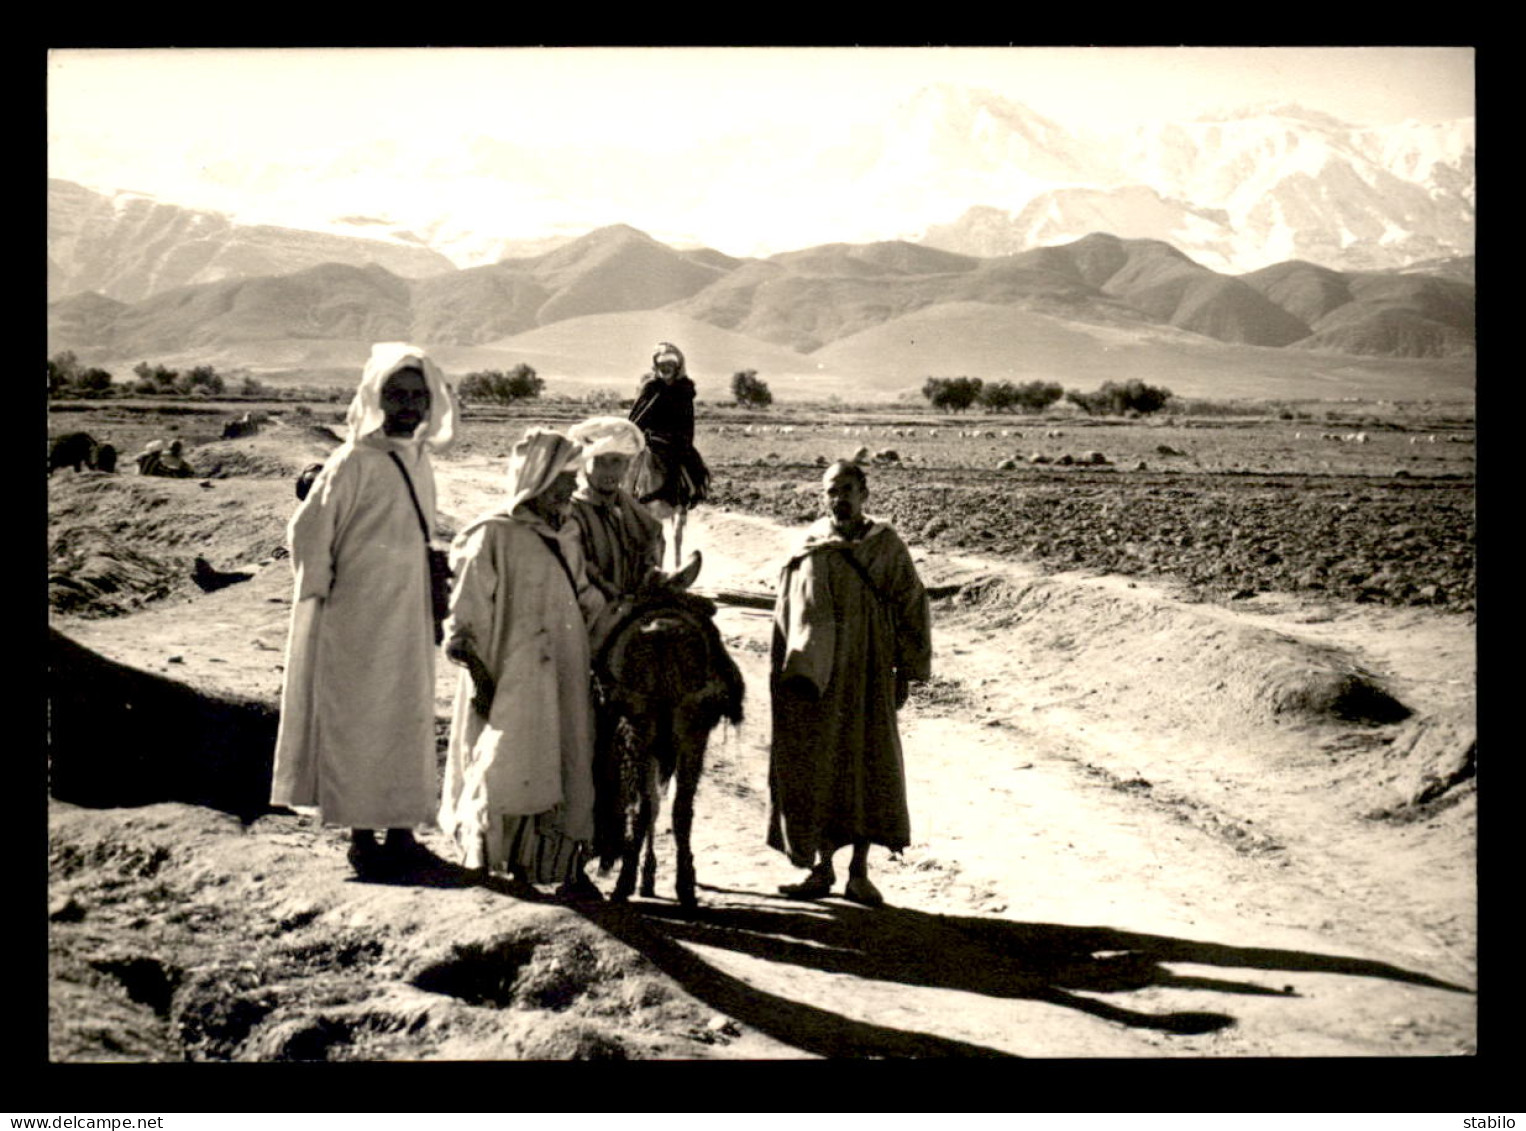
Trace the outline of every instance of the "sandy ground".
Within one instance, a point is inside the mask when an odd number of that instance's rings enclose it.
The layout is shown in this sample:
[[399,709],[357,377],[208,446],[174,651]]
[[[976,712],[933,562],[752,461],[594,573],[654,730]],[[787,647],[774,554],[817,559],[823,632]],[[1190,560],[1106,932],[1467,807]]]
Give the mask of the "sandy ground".
[[[672,899],[669,835],[664,834],[658,899],[581,910],[517,898],[496,886],[359,884],[344,863],[344,834],[299,815],[269,815],[247,826],[224,814],[176,803],[107,811],[51,804],[52,1059],[461,1059],[543,1057],[1349,1057],[1470,1054],[1477,1051],[1476,801],[1470,777],[1423,805],[1413,802],[1474,737],[1475,632],[1471,617],[1265,596],[1221,607],[1112,576],[1041,573],[1016,564],[916,553],[926,583],[964,587],[935,606],[935,675],[902,714],[914,842],[898,859],[876,848],[870,862],[889,906],[872,911],[839,899],[797,904],[775,890],[800,875],[766,847],[769,613],[724,604],[717,620],[749,683],[746,722],[713,737],[693,835],[703,908],[687,918]],[[252,581],[110,621],[54,620],[73,639],[115,660],[198,686],[268,699],[277,694],[290,605],[287,563],[213,561],[256,571]],[[704,552],[699,590],[768,590],[792,532],[761,519],[700,509],[685,543]],[[1388,691],[1413,713],[1397,723],[1342,719],[1311,691],[1352,673]],[[495,493],[499,470],[486,460],[439,464],[441,512],[458,526]],[[287,481],[220,480],[203,495],[277,507]],[[449,712],[455,673],[441,663],[438,713]],[[448,855],[437,831],[422,839]]]

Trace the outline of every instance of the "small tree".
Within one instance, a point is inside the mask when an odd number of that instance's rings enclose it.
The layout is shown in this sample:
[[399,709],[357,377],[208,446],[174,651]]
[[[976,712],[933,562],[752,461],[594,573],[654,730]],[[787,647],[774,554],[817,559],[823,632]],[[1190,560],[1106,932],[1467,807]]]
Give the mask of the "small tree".
[[1106,382],[1094,393],[1086,393],[1072,390],[1065,393],[1066,399],[1077,405],[1090,415],[1124,415],[1131,412],[1147,414],[1159,411],[1173,395],[1169,389],[1150,386],[1136,379],[1124,383]]
[[1010,381],[998,381],[984,384],[978,395],[979,403],[989,412],[1014,412],[1019,405],[1020,395],[1018,388]]
[[749,369],[735,372],[732,381],[732,393],[734,400],[738,405],[746,407],[765,407],[772,404],[773,396],[766,383],[757,376],[756,370]]
[[1032,381],[1017,387],[1018,403],[1023,411],[1037,413],[1043,411],[1063,397],[1064,393],[1062,386],[1055,382]]
[[112,376],[109,371],[94,366],[79,373],[75,378],[73,384],[81,393],[87,396],[100,394],[110,391],[112,384]]
[[178,390],[187,393],[201,393],[205,395],[219,394],[223,392],[225,383],[221,375],[210,365],[195,366],[175,382]]
[[72,351],[64,351],[47,360],[48,393],[52,396],[71,388],[80,371],[77,355]]
[[518,400],[539,398],[545,383],[528,364],[521,363],[508,373],[496,370],[474,371],[466,375],[456,388],[463,400],[492,403],[511,404]]
[[150,365],[144,360],[134,367],[133,372],[141,382],[152,382],[154,387],[151,391],[166,393],[175,391],[179,375],[177,371],[169,369],[161,364]]
[[506,387],[512,400],[527,399],[538,399],[544,388],[544,380],[538,376],[535,370],[527,364],[519,363],[508,375]]
[[935,408],[956,412],[967,411],[980,396],[983,385],[982,379],[965,377],[951,378],[938,378],[928,377],[921,392]]

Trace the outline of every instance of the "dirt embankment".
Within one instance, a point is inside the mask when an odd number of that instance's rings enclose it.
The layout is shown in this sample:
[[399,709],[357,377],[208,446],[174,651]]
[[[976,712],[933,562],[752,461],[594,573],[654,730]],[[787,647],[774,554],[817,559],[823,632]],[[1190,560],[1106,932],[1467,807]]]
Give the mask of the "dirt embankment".
[[[248,570],[251,579],[208,594],[188,584],[126,616],[54,618],[74,643],[71,715],[93,712],[93,729],[51,749],[56,772],[132,751],[144,765],[127,779],[157,784],[102,810],[98,796],[55,801],[50,818],[51,1051],[56,1060],[242,1060],[880,1056],[1206,1056],[1454,1054],[1476,1048],[1472,619],[1437,608],[1391,608],[1270,592],[1223,605],[1139,580],[915,548],[925,580],[951,593],[936,607],[936,675],[902,714],[915,842],[899,859],[875,850],[871,863],[891,906],[874,912],[839,901],[793,904],[775,893],[795,873],[761,843],[767,804],[766,612],[727,606],[719,623],[749,682],[746,722],[714,736],[699,800],[695,842],[703,908],[685,917],[671,899],[670,838],[664,834],[658,899],[580,911],[470,883],[448,865],[420,884],[359,884],[348,875],[342,832],[196,790],[237,781],[256,803],[289,614],[289,567],[265,545],[293,505],[289,478],[141,484],[85,476],[55,485],[55,537],[104,517],[143,554],[182,552],[169,523],[147,538],[141,490],[184,510],[215,567]],[[708,559],[701,587],[765,590],[791,533],[763,519],[700,510],[690,531]],[[475,512],[498,483],[496,461],[443,462],[440,499],[452,524]],[[441,665],[439,715],[449,710],[453,674]],[[196,772],[218,756],[249,773]]]

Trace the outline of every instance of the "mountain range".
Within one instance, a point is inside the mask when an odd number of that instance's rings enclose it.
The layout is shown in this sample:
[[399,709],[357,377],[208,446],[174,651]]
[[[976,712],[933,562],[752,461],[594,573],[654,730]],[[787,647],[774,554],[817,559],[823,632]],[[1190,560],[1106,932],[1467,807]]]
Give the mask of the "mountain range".
[[[109,164],[82,162],[77,175],[49,186],[50,298],[91,290],[133,302],[177,286],[247,275],[285,274],[323,262],[378,263],[408,278],[539,255],[614,221],[630,222],[672,248],[720,247],[734,256],[757,258],[834,241],[857,244],[903,241],[987,259],[1062,244],[1096,231],[1167,242],[1214,271],[1240,274],[1294,259],[1341,271],[1402,268],[1418,261],[1474,254],[1475,119],[1359,127],[1295,105],[1264,105],[1100,133],[1064,126],[990,91],[934,84],[870,117],[824,123],[819,136],[765,129],[742,136],[709,136],[697,147],[666,153],[659,167],[638,150],[582,149],[573,137],[550,153],[504,139],[440,129],[410,146],[341,139],[309,160],[249,155],[215,161],[210,173],[225,212],[184,209],[169,188],[161,200],[113,183]],[[206,173],[207,142],[191,139],[187,164]]]
[[128,368],[138,360],[201,361],[267,371],[354,370],[373,340],[410,340],[435,350],[446,364],[488,365],[526,360],[549,375],[585,380],[639,375],[655,340],[701,342],[712,374],[749,368],[789,378],[790,388],[896,387],[928,374],[973,371],[988,377],[1066,379],[1096,362],[1109,377],[1127,376],[1123,359],[1151,354],[1150,375],[1194,370],[1182,357],[1213,358],[1203,373],[1241,366],[1222,350],[1287,355],[1272,367],[1312,372],[1367,359],[1443,359],[1454,374],[1472,369],[1474,284],[1446,273],[1342,272],[1295,260],[1236,277],[1210,270],[1165,242],[1094,233],[1067,244],[989,258],[958,254],[902,241],[825,245],[758,259],[737,259],[709,249],[674,249],[633,228],[617,224],[542,254],[410,278],[382,266],[327,263],[294,272],[187,285],[131,303],[88,292],[49,305],[49,352],[70,348],[88,363]]
[[[1415,260],[1473,253],[1476,178],[1473,118],[1432,124],[1405,122],[1383,127],[1358,127],[1294,105],[1270,105],[1205,114],[1196,120],[1138,126],[1115,137],[1093,139],[1078,160],[1068,135],[1033,115],[1002,117],[1008,151],[1015,133],[1032,139],[1046,153],[1047,183],[983,201],[948,222],[927,227],[919,242],[957,252],[994,256],[1049,245],[1095,230],[1168,241],[1205,265],[1236,273],[1295,258],[1342,270],[1404,267]],[[1004,108],[978,109],[993,101],[946,88],[923,91],[923,99],[942,108],[923,113],[952,131],[980,132],[979,117],[995,121]]]

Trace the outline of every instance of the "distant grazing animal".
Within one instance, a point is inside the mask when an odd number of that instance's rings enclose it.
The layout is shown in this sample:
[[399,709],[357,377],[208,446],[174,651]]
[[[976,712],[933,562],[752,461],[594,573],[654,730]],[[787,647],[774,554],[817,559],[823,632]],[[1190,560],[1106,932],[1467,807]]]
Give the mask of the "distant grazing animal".
[[893,449],[886,449],[877,452],[871,457],[873,462],[882,464],[887,463],[899,463],[901,458],[897,451]]
[[213,592],[239,582],[249,580],[254,574],[244,571],[225,572],[214,569],[204,558],[198,556],[194,558],[193,581],[204,592]]
[[49,474],[62,467],[72,467],[78,473],[86,467],[94,467],[97,454],[97,443],[89,434],[82,432],[72,432],[59,437],[50,445],[49,458]]
[[860,446],[855,452],[852,457],[853,462],[858,463],[862,463],[868,461],[871,455],[869,447]]
[[116,469],[117,453],[115,446],[108,442],[104,442],[97,446],[94,465],[97,470],[108,473],[114,473]]
[[631,613],[613,628],[594,659],[595,686],[602,716],[596,758],[596,849],[604,872],[619,859],[621,867],[612,899],[625,902],[636,888],[638,856],[645,852],[640,871],[640,895],[655,896],[655,832],[663,794],[670,780],[677,779],[671,815],[676,851],[676,894],[685,909],[697,906],[691,839],[695,796],[710,735],[723,718],[735,725],[742,721],[745,689],[742,677],[714,625],[715,604],[686,591],[700,570],[701,558],[696,552],[682,571],[672,575],[659,574],[637,594]]

